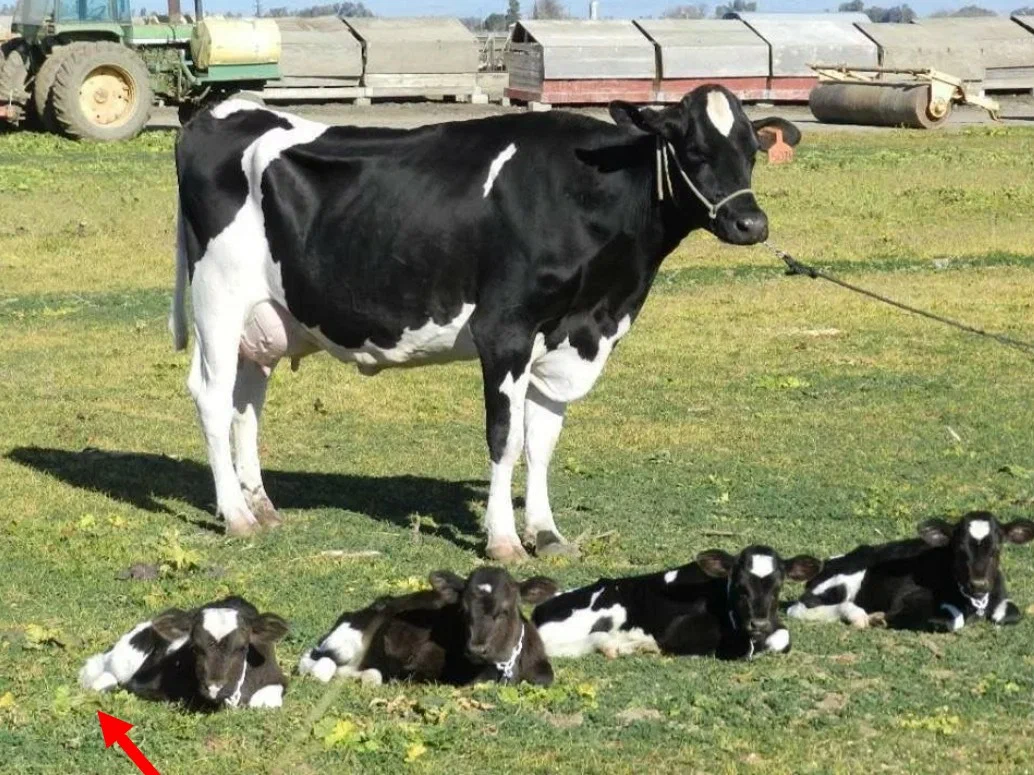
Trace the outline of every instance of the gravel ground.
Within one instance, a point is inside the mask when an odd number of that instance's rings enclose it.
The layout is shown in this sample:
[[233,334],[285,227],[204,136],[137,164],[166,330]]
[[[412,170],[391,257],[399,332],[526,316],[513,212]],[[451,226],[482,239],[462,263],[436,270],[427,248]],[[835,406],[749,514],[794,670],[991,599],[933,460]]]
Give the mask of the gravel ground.
[[[409,128],[440,122],[472,119],[517,112],[522,112],[525,108],[426,102],[383,103],[365,107],[358,107],[343,103],[312,104],[285,106],[284,109],[299,115],[333,124]],[[748,107],[747,113],[753,117],[778,115],[794,122],[806,130],[886,131],[881,128],[852,125],[828,125],[817,122],[805,105],[788,105],[776,106],[754,105]],[[997,97],[1002,107],[1003,123],[1009,125],[1034,125],[1034,97],[1001,96]],[[941,131],[993,123],[983,110],[963,107],[955,110],[947,125]],[[160,128],[176,128],[178,124],[175,109],[164,108],[156,110],[151,125]],[[606,110],[602,108],[578,109],[585,114],[606,117]]]

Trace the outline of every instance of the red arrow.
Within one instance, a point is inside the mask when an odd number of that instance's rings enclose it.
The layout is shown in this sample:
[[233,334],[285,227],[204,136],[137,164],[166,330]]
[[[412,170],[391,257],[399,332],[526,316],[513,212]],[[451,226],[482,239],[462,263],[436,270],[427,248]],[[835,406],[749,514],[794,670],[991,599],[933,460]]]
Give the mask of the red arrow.
[[97,713],[106,749],[117,743],[129,758],[144,775],[161,775],[127,735],[128,731],[133,728],[133,725],[116,717],[98,711]]

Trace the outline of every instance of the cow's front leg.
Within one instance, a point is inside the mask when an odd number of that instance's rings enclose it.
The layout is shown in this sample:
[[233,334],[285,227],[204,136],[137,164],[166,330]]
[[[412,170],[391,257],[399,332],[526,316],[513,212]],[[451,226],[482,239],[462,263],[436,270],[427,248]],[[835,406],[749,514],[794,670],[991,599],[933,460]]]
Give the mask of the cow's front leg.
[[281,524],[281,520],[263,485],[258,448],[259,424],[271,370],[243,357],[239,359],[234,394],[233,434],[236,456],[236,467],[241,489],[247,504],[254,515],[263,526],[274,527]]
[[487,538],[487,553],[490,558],[502,562],[518,561],[528,558],[516,532],[511,490],[513,470],[523,449],[525,399],[528,386],[530,353],[501,349],[514,340],[514,332],[501,333],[487,341],[477,339],[478,331],[474,329],[483,368],[486,415],[486,433],[491,462],[490,487],[485,519]]
[[528,389],[524,415],[525,431],[525,453],[527,466],[525,540],[535,545],[537,554],[541,556],[576,553],[577,549],[567,542],[556,527],[548,495],[548,476],[550,463],[563,425],[566,403],[551,400],[531,385]]

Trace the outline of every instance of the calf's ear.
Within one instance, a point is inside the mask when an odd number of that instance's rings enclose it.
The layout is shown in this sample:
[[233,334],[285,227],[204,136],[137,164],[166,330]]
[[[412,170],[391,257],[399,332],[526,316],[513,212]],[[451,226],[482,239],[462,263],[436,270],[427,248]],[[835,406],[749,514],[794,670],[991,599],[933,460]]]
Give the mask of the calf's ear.
[[945,521],[940,519],[932,519],[924,522],[918,526],[917,531],[922,540],[932,547],[942,547],[950,543],[953,527]]
[[806,555],[798,555],[786,561],[786,576],[792,580],[800,582],[806,582],[818,575],[821,570],[823,565],[822,561],[812,556]]
[[775,141],[775,136],[771,133],[759,131],[766,128],[777,129],[782,133],[783,141],[794,148],[800,143],[802,136],[800,130],[792,123],[784,119],[776,117],[770,117],[752,121],[762,151],[768,151]]
[[189,635],[193,622],[193,617],[191,613],[177,608],[170,608],[157,615],[150,624],[162,639],[171,642]]
[[661,111],[650,108],[641,108],[624,101],[617,100],[610,103],[609,108],[610,115],[618,126],[637,129],[645,133],[659,136],[671,142],[677,142],[680,137],[684,135],[686,130],[682,105],[670,106]]
[[289,627],[288,623],[280,616],[270,613],[264,613],[259,616],[253,625],[250,639],[253,644],[271,644],[281,639],[287,634]]
[[448,603],[453,603],[458,600],[466,586],[466,580],[456,574],[449,571],[440,570],[431,573],[429,576],[429,581],[433,589]]
[[555,596],[559,591],[559,586],[555,581],[547,577],[541,576],[537,576],[528,579],[519,585],[521,600],[532,605],[537,605]]
[[1034,539],[1034,522],[1026,519],[1017,519],[1003,526],[1005,536],[1009,542],[1016,544],[1024,544]]
[[720,550],[708,550],[697,555],[696,561],[706,575],[717,578],[726,577],[730,574],[735,564],[735,559],[732,555]]

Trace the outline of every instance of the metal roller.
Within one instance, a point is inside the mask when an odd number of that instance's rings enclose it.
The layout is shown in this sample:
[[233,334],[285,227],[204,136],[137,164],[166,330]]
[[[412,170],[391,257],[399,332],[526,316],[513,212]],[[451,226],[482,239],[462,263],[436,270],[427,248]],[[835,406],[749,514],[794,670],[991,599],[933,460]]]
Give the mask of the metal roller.
[[870,83],[821,83],[812,90],[809,99],[809,107],[819,122],[927,129],[937,128],[947,120],[951,112],[951,103],[941,100],[931,100],[931,86],[927,84],[906,85]]

